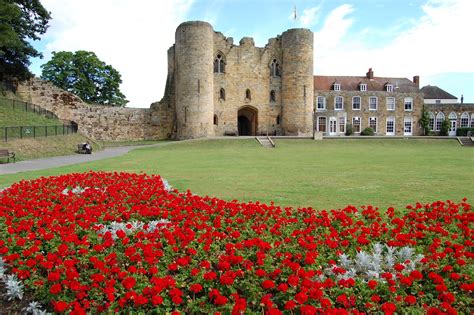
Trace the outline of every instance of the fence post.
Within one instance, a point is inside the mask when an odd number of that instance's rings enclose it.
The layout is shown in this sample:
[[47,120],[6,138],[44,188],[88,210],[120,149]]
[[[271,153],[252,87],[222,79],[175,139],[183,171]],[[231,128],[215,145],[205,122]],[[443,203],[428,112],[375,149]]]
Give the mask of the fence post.
[[55,135],[57,136],[58,135],[57,130],[57,124],[55,127]]
[[45,127],[45,137],[49,136],[48,135],[48,130],[46,125]]
[[20,139],[22,139],[23,131],[23,126],[20,126]]
[[36,138],[36,126],[33,126],[33,137]]
[[9,141],[8,140],[8,135],[7,137],[8,131],[8,127],[5,127],[5,142]]

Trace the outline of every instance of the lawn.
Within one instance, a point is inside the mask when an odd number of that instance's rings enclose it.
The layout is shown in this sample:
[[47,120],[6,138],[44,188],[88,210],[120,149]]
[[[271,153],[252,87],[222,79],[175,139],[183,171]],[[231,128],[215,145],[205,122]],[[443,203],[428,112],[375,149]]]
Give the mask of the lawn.
[[383,208],[390,206],[403,207],[416,201],[427,202],[450,199],[458,202],[464,197],[473,199],[472,176],[474,169],[474,149],[461,147],[455,140],[368,140],[276,140],[276,149],[261,148],[254,140],[203,140],[178,142],[151,148],[140,148],[120,157],[72,166],[1,176],[0,187],[4,187],[23,179],[33,179],[41,176],[54,175],[92,170],[142,172],[161,175],[180,191],[188,189],[199,195],[210,195],[229,200],[272,202],[284,206],[310,206],[318,209],[339,208],[350,204],[358,206],[371,204]]

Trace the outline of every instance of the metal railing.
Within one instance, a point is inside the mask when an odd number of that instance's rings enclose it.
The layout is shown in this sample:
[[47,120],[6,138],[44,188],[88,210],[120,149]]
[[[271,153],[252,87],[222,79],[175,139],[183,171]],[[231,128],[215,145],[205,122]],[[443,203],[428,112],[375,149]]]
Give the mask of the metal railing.
[[59,118],[54,114],[54,113],[39,106],[34,104],[18,100],[0,97],[0,106],[8,106],[15,110],[21,110],[27,112],[33,112],[48,118],[57,119]]
[[39,126],[20,126],[0,127],[0,138],[6,142],[10,139],[18,139],[33,138],[53,136],[73,134],[77,132],[77,127],[71,124],[72,125],[61,125]]

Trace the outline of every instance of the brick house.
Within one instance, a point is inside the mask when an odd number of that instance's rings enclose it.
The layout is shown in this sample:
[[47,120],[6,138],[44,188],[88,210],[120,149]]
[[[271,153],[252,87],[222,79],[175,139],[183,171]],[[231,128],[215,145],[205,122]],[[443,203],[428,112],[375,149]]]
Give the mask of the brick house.
[[421,116],[423,104],[423,95],[419,88],[419,77],[415,76],[412,81],[405,78],[375,77],[373,70],[369,69],[365,76],[314,76],[314,118],[315,130],[330,136],[340,136],[345,134],[347,125],[351,124],[355,135],[359,134],[365,127],[371,127],[377,136],[405,136],[422,135],[422,130],[418,122]]

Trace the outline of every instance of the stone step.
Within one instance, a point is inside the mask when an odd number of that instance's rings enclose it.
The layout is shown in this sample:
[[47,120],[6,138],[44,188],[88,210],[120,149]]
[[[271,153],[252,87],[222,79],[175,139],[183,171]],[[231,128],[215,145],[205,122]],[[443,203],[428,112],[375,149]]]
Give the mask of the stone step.
[[474,142],[471,137],[458,137],[458,139],[461,145],[467,147],[474,147]]
[[274,144],[269,137],[256,137],[255,139],[259,142],[261,146],[272,148],[275,146]]

